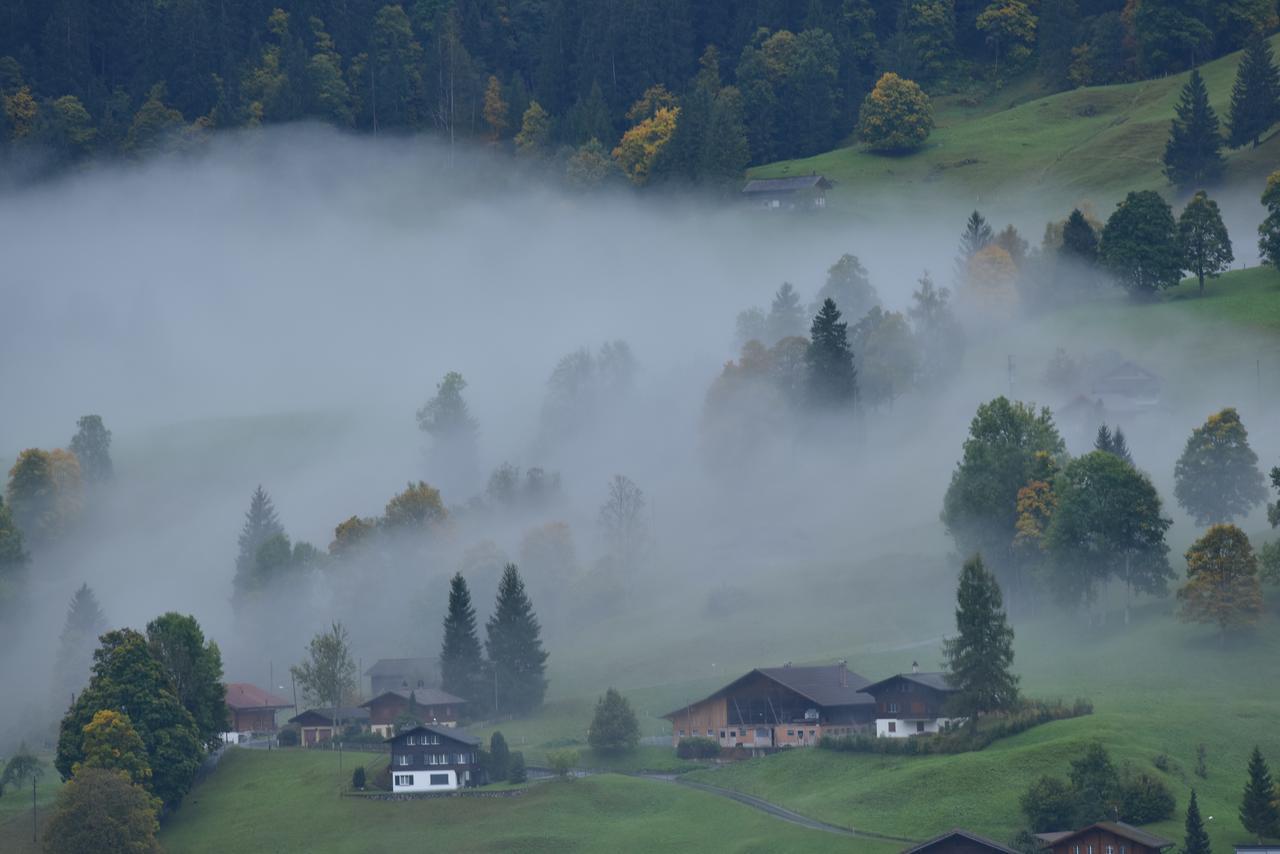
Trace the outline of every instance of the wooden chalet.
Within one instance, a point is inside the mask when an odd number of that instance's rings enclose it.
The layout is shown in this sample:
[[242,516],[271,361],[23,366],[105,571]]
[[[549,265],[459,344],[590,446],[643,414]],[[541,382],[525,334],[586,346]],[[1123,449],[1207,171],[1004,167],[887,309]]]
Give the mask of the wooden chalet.
[[803,176],[757,179],[749,181],[740,193],[750,207],[773,211],[808,211],[821,210],[826,207],[825,192],[833,187],[833,183],[818,173]]
[[293,708],[293,704],[249,683],[228,683],[226,687],[226,704],[230,713],[231,731],[238,733],[259,732],[274,733],[277,729],[276,714],[279,710]]
[[1099,822],[1079,830],[1073,831],[1035,834],[1042,848],[1055,854],[1157,854],[1174,845],[1172,841],[1122,822]]
[[422,689],[436,681],[436,665],[434,660],[429,658],[392,658],[379,660],[365,670],[364,675],[370,679],[370,696],[376,697],[389,690],[401,690]]
[[704,699],[664,715],[672,724],[673,746],[686,737],[711,738],[723,748],[766,749],[794,746],[813,746],[825,735],[844,736],[868,727],[874,716],[874,699],[862,690],[869,680],[848,670],[844,663],[824,666],[790,666],[755,669]]
[[1134,413],[1152,410],[1160,406],[1162,381],[1160,377],[1147,369],[1131,361],[1125,360],[1095,375],[1090,386],[1091,397],[1099,401],[1106,410],[1115,413]]
[[960,828],[956,828],[927,841],[903,850],[900,854],[1021,854],[1017,850]]
[[300,732],[300,744],[305,747],[313,746],[334,737],[335,733],[354,725],[363,730],[368,729],[369,711],[362,707],[340,707],[336,708],[321,708],[307,710],[289,720],[290,724],[298,725]]
[[388,738],[391,752],[390,765],[393,792],[422,792],[449,791],[482,783],[478,756],[481,740],[460,729],[426,725],[422,725]]
[[953,720],[946,713],[946,703],[956,692],[947,679],[946,674],[937,672],[919,672],[918,666],[914,662],[912,672],[897,674],[881,681],[863,686],[862,690],[874,698],[874,712],[877,737],[904,737],[921,734],[937,733]]
[[1275,844],[1237,844],[1233,845],[1233,850],[1234,854],[1280,854],[1280,843]]
[[372,731],[386,737],[393,735],[395,721],[412,707],[414,716],[425,723],[445,727],[455,727],[466,701],[438,688],[417,688],[408,690],[400,689],[389,690],[360,705],[369,712],[369,726]]

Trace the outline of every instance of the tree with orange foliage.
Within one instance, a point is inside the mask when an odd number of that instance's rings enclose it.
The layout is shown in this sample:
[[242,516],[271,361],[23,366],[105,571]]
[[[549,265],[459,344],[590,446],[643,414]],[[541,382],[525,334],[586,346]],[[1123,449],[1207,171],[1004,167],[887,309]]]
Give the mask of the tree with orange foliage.
[[1184,621],[1218,625],[1222,634],[1246,628],[1256,622],[1262,613],[1263,603],[1256,558],[1248,538],[1242,530],[1232,524],[1218,524],[1210,528],[1186,553],[1188,583],[1177,592],[1182,604],[1180,616]]

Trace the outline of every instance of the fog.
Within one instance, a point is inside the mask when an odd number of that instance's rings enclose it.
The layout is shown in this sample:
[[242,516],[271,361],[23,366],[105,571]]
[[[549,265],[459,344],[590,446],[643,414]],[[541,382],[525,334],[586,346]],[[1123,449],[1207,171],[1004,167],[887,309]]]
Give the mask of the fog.
[[[727,360],[737,358],[734,317],[792,281],[807,307],[837,257],[857,254],[888,310],[904,311],[923,269],[948,287],[959,233],[972,203],[941,198],[928,218],[879,215],[872,199],[858,216],[774,216],[705,200],[628,193],[572,194],[506,157],[448,151],[424,140],[370,140],[299,126],[216,138],[205,151],[129,167],[102,168],[0,197],[0,451],[9,466],[24,447],[65,447],[81,414],[100,413],[114,434],[115,483],[90,497],[80,525],[31,562],[28,607],[4,628],[10,645],[0,655],[0,721],[47,702],[47,675],[69,598],[82,581],[92,585],[111,625],[138,627],[167,609],[194,614],[222,647],[228,680],[265,683],[301,659],[306,641],[333,619],[345,620],[361,659],[437,654],[446,582],[470,549],[487,540],[516,561],[524,532],[550,521],[567,521],[583,578],[605,551],[595,519],[612,475],[625,473],[644,490],[654,546],[640,578],[628,578],[608,610],[539,600],[552,582],[529,579],[548,639],[553,696],[566,667],[587,658],[575,641],[607,623],[677,631],[676,616],[697,614],[715,590],[796,586],[872,572],[878,556],[906,554],[950,590],[954,563],[938,509],[976,404],[1002,393],[1056,407],[1070,402],[1042,380],[1056,346],[1080,357],[1112,350],[1155,370],[1166,380],[1162,410],[1124,423],[1137,463],[1151,473],[1175,522],[1175,554],[1191,528],[1172,502],[1172,465],[1190,429],[1222,405],[1239,407],[1264,462],[1280,455],[1273,408],[1260,408],[1280,382],[1278,345],[1221,330],[1165,328],[1132,338],[1072,314],[970,322],[963,370],[941,387],[771,445],[731,473],[710,470],[701,428],[707,391]],[[238,624],[230,603],[237,537],[254,486],[267,488],[290,536],[326,548],[338,521],[377,514],[406,481],[426,479],[457,509],[482,492],[489,472],[503,462],[560,473],[563,497],[551,506],[521,513],[461,513],[449,536],[425,551],[403,551],[373,570],[352,565],[344,582],[312,582],[277,601],[269,639]],[[563,355],[617,340],[626,341],[637,363],[633,388],[585,413],[571,436],[548,436],[541,426],[548,377]],[[461,372],[478,429],[478,476],[467,480],[436,472],[414,415],[449,370]],[[1256,197],[1220,198],[1240,258],[1255,264]],[[1061,208],[1038,210],[1032,193],[1006,205],[1032,246]],[[1062,423],[1070,451],[1083,453],[1097,424]],[[488,612],[493,580],[475,579],[480,621]],[[852,616],[884,605],[862,596],[846,603]],[[983,210],[998,231],[1011,214],[993,205]],[[583,679],[627,671],[604,661]],[[779,660],[805,652],[778,648]]]

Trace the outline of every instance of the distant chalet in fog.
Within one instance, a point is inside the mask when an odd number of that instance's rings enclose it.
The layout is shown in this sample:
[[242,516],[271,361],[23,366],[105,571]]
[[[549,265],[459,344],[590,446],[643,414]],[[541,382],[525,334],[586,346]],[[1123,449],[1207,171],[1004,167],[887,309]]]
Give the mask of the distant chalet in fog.
[[436,682],[435,661],[429,658],[394,658],[392,659],[380,659],[364,671],[364,675],[370,678],[370,695],[375,697],[387,691],[421,689]]
[[225,703],[230,713],[232,725],[231,731],[238,733],[261,732],[273,732],[277,731],[276,712],[282,709],[293,708],[293,704],[249,683],[227,683]]
[[462,706],[467,703],[463,699],[437,688],[418,688],[409,690],[401,689],[388,690],[360,705],[368,710],[370,730],[385,737],[391,736],[396,719],[409,711],[411,698],[414,708],[414,716],[425,723],[446,727],[456,727]]
[[863,687],[863,691],[873,696],[875,701],[876,737],[904,737],[912,735],[937,733],[953,720],[945,714],[945,704],[956,692],[943,672],[922,673],[914,663],[912,673],[902,673]]
[[423,792],[450,791],[465,786],[475,786],[481,783],[477,752],[481,744],[481,740],[460,729],[423,725],[405,731],[388,739],[391,749],[390,769],[393,792]]
[[806,176],[754,179],[748,182],[741,192],[743,198],[750,207],[766,210],[801,211],[812,211],[826,209],[826,191],[833,187],[833,183],[821,175],[811,174]]
[[663,716],[672,722],[674,746],[687,737],[711,738],[727,749],[738,748],[754,750],[793,746],[813,746],[824,735],[847,736],[868,726],[874,717],[875,700],[861,690],[870,681],[850,670],[842,663],[828,666],[790,666],[755,669],[704,699]]

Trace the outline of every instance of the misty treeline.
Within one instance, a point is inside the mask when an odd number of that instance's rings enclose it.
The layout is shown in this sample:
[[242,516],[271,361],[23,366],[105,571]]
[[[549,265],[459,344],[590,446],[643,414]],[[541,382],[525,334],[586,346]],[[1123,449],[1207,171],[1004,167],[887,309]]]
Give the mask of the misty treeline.
[[451,139],[500,141],[542,156],[577,154],[576,175],[597,182],[621,166],[638,183],[649,179],[649,163],[637,171],[626,146],[673,149],[656,171],[681,180],[733,178],[745,165],[813,154],[836,146],[856,125],[862,100],[885,71],[916,80],[933,92],[976,92],[991,82],[1034,71],[1049,90],[1130,80],[1182,70],[1243,46],[1252,32],[1276,27],[1274,0],[1183,2],[1179,0],[991,0],[820,0],[807,4],[630,0],[609,4],[562,0],[385,3],[380,0],[292,0],[156,4],[150,0],[117,0],[105,7],[85,0],[0,2],[0,135],[12,146],[42,148],[65,162],[100,154],[139,154],[198,141],[211,130],[310,119],[367,132],[431,129]]

